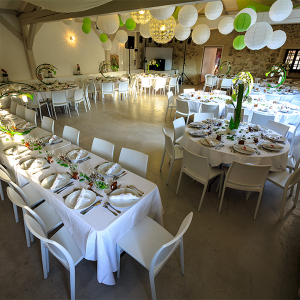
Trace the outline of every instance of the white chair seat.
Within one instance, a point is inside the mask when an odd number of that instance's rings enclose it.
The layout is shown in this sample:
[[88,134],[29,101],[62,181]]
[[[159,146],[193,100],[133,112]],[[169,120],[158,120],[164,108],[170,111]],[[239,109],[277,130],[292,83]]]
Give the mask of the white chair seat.
[[181,148],[178,148],[180,147],[176,145],[175,147],[174,145],[175,151],[175,160],[180,159],[184,158],[183,157],[183,152]]
[[284,188],[285,185],[287,181],[291,175],[291,174],[286,171],[283,171],[279,172],[269,172],[268,177],[267,175],[267,180],[282,188]]
[[24,192],[28,199],[31,207],[36,204],[37,204],[43,200],[43,197],[39,194],[31,183],[29,183],[27,184],[20,189]]
[[175,144],[180,144],[181,140],[182,140],[183,136],[180,137],[175,140]]

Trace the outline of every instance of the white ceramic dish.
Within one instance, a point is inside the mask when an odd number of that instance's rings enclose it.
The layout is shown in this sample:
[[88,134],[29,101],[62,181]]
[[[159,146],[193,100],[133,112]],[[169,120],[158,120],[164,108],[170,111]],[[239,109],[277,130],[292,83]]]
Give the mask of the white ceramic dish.
[[284,147],[280,145],[277,145],[276,143],[276,147],[277,148],[270,146],[275,144],[272,143],[263,143],[261,146],[267,150],[272,151],[278,152],[281,151]]
[[[49,141],[51,139],[52,135],[48,135],[50,136],[46,136],[41,139],[42,140],[44,144],[50,144]],[[52,141],[52,145],[54,142],[54,144],[58,142],[60,139],[60,137],[56,136],[57,137],[53,140],[55,141]]]
[[100,175],[105,176],[114,176],[120,174],[122,170],[122,167],[119,163],[116,167],[112,172],[111,174],[107,175],[106,173],[110,167],[114,165],[114,162],[110,162],[100,165],[97,169],[97,171]]
[[[65,205],[70,209],[74,210],[75,205],[78,198],[80,196],[81,190],[73,192],[69,195],[68,196],[65,201]],[[96,195],[93,191],[87,190],[86,189],[85,196],[86,197],[90,199],[90,201],[82,206],[78,209],[76,209],[76,211],[80,211],[87,208],[92,205],[95,201],[96,199]]]
[[207,135],[205,131],[201,130],[190,130],[189,133],[190,134],[194,137],[202,137]]
[[206,125],[204,123],[200,122],[192,122],[191,124],[190,122],[190,127],[195,128],[204,128]]
[[[20,164],[20,168],[24,170],[28,170],[30,169],[31,171],[37,169],[42,168],[48,163],[46,159],[42,158],[29,158],[31,159],[26,160]],[[42,163],[39,165],[35,167],[31,167],[31,166],[34,162],[37,159],[39,159]]]
[[[255,153],[257,151],[251,147],[247,145],[241,145],[235,144],[233,147],[235,151],[236,151],[242,154],[251,155]],[[246,147],[246,149],[243,148]]]
[[19,155],[23,153],[28,150],[29,150],[28,148],[22,145],[18,145],[10,147],[5,150],[4,149],[4,154],[7,155]]
[[[50,190],[56,178],[57,174],[51,174],[51,175],[47,177],[42,180],[41,185],[43,188],[48,189]],[[61,179],[58,186],[54,189],[51,191],[55,191],[63,187],[69,183],[70,182],[70,178],[69,175],[65,174],[59,174],[64,178],[62,179]]]
[[[137,203],[140,199],[117,199],[111,200],[109,196],[109,203],[114,206],[120,208],[127,208],[132,206]],[[121,188],[114,191],[109,195],[112,196],[123,194],[131,193],[131,194],[136,196],[139,197],[138,193],[134,190],[129,188]]]
[[89,154],[89,152],[85,150],[82,150],[82,154],[80,158],[81,159],[76,159],[77,155],[78,154],[80,150],[72,150],[68,152],[66,156],[72,161],[79,161],[85,159]]
[[220,143],[221,142],[215,139],[211,139],[211,143],[212,141],[213,145],[208,144],[205,139],[206,138],[204,138],[200,140],[200,143],[205,146],[212,147],[218,146]]
[[267,134],[266,137],[271,140],[275,142],[279,142],[282,143],[286,141],[287,140],[286,138],[281,136],[277,134]]

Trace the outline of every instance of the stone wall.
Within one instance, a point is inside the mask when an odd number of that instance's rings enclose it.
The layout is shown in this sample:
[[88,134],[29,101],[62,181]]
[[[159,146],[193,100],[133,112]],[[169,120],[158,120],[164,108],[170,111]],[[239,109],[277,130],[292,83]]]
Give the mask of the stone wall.
[[[200,77],[203,55],[204,46],[219,46],[223,47],[222,57],[222,61],[231,61],[232,67],[230,74],[235,74],[241,71],[248,71],[252,73],[253,77],[258,77],[263,78],[266,70],[274,64],[283,61],[287,49],[300,49],[300,24],[292,24],[288,25],[272,25],[274,31],[280,29],[286,32],[287,36],[287,41],[279,50],[271,50],[266,47],[261,50],[254,51],[247,48],[240,51],[235,50],[232,45],[235,37],[240,34],[234,30],[231,34],[225,35],[220,34],[218,30],[211,30],[211,35],[209,40],[203,45],[197,45],[192,42],[191,44],[187,44],[185,73],[193,83],[198,84],[200,83]],[[182,72],[184,52],[185,43],[176,42],[174,38],[172,43],[158,45],[158,47],[173,47],[173,54],[172,69],[178,69],[180,74]],[[139,53],[141,57],[141,62],[143,59],[144,43],[139,45]],[[290,73],[288,77],[295,77],[300,78],[300,74]],[[147,47],[157,47],[153,42],[148,45],[147,41]],[[226,72],[225,67],[223,72]]]

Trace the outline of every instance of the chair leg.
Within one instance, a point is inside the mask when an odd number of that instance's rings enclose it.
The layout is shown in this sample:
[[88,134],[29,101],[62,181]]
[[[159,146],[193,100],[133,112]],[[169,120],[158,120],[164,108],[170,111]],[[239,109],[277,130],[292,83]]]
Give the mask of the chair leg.
[[220,203],[219,210],[219,214],[221,211],[221,209],[224,197],[226,186],[224,186],[223,189],[221,198]]
[[[256,207],[254,216],[254,220],[255,220],[257,215],[258,209],[260,204],[263,191],[262,190],[259,194],[259,195]],[[249,194],[250,196],[250,191]]]
[[176,191],[176,194],[178,194],[179,187],[181,182],[182,174],[182,169],[181,169],[179,178]]
[[121,253],[120,249],[121,250],[119,246],[117,245],[116,249],[117,261],[117,278],[121,277],[120,276],[120,251]]
[[204,198],[207,188],[207,184],[208,183],[204,184],[204,187],[201,198],[198,208],[198,211],[200,211]]
[[57,115],[56,114],[55,107],[53,105],[53,109],[56,120],[57,120]]
[[300,187],[299,181],[297,184],[296,194],[294,199],[294,203],[293,206],[296,207],[299,195]]
[[180,252],[181,268],[181,272],[183,276],[184,274],[184,251],[183,240],[183,236],[179,239],[181,240],[180,243]]
[[168,109],[170,107],[167,106],[166,114],[165,117],[165,121],[166,121]]
[[154,274],[151,274],[149,271],[149,277],[151,289],[152,297],[153,300],[156,300],[156,294],[155,287]]
[[84,106],[87,113],[87,107],[85,99],[83,102],[84,102]]
[[15,217],[16,224],[17,223],[19,222],[18,212],[17,207],[14,203],[13,205],[13,209]]
[[42,123],[42,117],[41,106],[39,106],[40,118]]
[[252,191],[247,191],[246,194],[246,200],[248,200],[250,196],[251,192]]
[[3,202],[4,200],[4,196],[2,186],[2,181],[0,181],[0,195]]
[[282,219],[283,215],[286,202],[287,195],[288,189],[287,187],[286,187],[283,192],[282,204],[281,206],[280,215],[280,219]]
[[45,279],[47,279],[48,275],[47,269],[48,271],[47,262],[47,251],[46,247],[45,247],[43,242],[41,240],[41,249],[42,263],[44,278]]
[[29,231],[26,225],[26,224],[24,219],[24,225],[25,235],[27,246],[28,247],[30,247],[31,246],[30,235]]
[[70,267],[70,286],[71,300],[75,300],[75,266],[73,265],[71,266]]
[[165,148],[164,150],[161,163],[160,170],[161,171],[163,164],[164,159],[166,151]]
[[166,185],[167,184],[169,183],[169,180],[173,166],[174,162],[174,158],[173,157],[171,163],[168,176],[167,181]]

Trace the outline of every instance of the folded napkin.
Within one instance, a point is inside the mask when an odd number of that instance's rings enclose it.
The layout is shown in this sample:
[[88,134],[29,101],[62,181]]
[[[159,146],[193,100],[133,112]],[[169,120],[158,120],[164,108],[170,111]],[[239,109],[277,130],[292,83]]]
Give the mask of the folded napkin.
[[29,122],[28,122],[24,124],[18,129],[26,129],[26,128],[31,126],[32,124]]
[[253,148],[246,145],[243,145],[237,144],[236,143],[235,148],[238,148],[242,150],[247,151],[247,152],[252,153],[256,152],[257,151],[253,149]]
[[106,171],[106,175],[110,175],[115,169],[118,165],[116,162],[115,164],[114,164]]
[[60,174],[57,174],[57,175],[50,189],[53,190],[55,190],[59,184],[60,182],[63,178],[64,177]]
[[139,197],[134,195],[130,193],[125,193],[127,194],[112,195],[108,197],[112,200],[130,200],[128,199],[132,200],[139,199]]
[[48,142],[51,144],[56,138],[56,135],[53,135],[49,140]]
[[280,150],[278,149],[283,149],[284,147],[280,145],[271,143],[263,143],[262,146],[267,148],[270,149],[276,149]]
[[214,146],[214,144],[211,140],[211,139],[207,137],[205,138],[204,139],[208,145],[213,146]]
[[76,203],[74,207],[74,210],[81,209],[79,208],[90,202],[90,199],[89,198],[85,196],[86,192],[86,189],[83,188],[81,191],[81,192],[78,198],[77,197]]
[[189,133],[193,136],[205,136],[206,134],[207,133],[202,130],[190,130]]
[[80,159],[83,153],[83,150],[80,150],[77,154],[76,158],[74,159],[76,160]]
[[36,158],[31,165],[30,168],[31,169],[39,168],[43,166],[44,162],[44,161],[39,158]]

